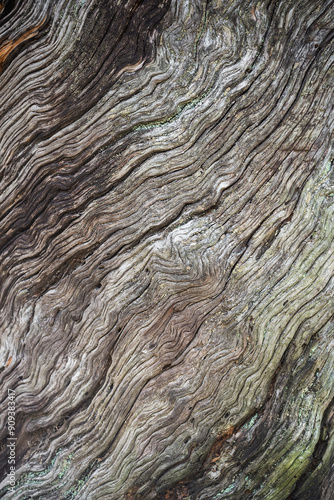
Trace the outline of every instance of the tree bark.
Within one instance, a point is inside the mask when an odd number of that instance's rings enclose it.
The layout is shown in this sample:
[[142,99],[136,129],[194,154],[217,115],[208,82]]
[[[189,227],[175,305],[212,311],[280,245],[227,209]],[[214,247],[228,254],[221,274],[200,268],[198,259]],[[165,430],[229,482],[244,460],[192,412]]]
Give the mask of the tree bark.
[[[1,411],[0,496],[6,499],[136,499],[331,500],[334,489],[334,442],[333,191],[333,64],[334,2],[327,0],[8,0],[1,4],[0,44],[1,202],[0,262],[1,270]],[[15,458],[15,469],[10,469],[10,457]]]

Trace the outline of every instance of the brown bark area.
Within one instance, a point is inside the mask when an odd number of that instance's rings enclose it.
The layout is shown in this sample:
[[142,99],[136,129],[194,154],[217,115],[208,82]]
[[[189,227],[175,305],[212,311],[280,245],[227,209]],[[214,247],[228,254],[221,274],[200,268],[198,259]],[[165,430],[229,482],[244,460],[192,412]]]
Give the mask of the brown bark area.
[[[330,500],[333,489],[334,426],[333,207],[333,63],[334,1],[148,0],[15,0],[0,5],[0,228],[0,338],[1,415],[0,436],[1,499],[211,499]],[[15,400],[15,487],[9,483],[9,414]]]

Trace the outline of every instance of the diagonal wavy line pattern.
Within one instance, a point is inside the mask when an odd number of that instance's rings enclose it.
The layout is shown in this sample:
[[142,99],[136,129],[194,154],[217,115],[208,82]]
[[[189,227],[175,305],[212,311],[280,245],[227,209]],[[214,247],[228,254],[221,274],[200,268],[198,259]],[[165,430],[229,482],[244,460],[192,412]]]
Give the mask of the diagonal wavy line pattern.
[[[333,482],[334,435],[333,222],[333,54],[334,6],[332,0],[283,1],[161,0],[27,0],[0,5],[0,270],[0,399],[3,410],[0,414],[0,497],[6,499],[158,500],[189,499],[330,500]],[[15,488],[8,483],[7,412],[8,389],[15,390],[16,424]]]

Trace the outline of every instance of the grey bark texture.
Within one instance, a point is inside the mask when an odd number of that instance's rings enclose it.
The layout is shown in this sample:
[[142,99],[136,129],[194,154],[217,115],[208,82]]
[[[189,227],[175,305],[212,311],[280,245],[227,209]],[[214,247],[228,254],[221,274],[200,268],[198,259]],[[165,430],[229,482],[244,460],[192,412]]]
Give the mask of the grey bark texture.
[[[0,4],[0,229],[0,326],[1,474],[0,497],[8,500],[39,499],[122,500],[187,499],[332,500],[334,488],[334,344],[333,165],[334,3],[326,0],[9,0]],[[15,390],[15,488],[9,485],[8,398]]]

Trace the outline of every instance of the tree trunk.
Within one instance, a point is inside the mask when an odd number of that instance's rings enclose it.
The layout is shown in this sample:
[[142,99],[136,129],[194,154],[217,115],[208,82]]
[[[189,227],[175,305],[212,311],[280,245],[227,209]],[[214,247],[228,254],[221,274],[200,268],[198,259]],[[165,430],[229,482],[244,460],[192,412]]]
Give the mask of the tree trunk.
[[334,175],[331,160],[333,141],[333,63],[334,1],[318,0],[6,0],[1,6],[0,48],[1,198],[1,451],[1,499],[137,499],[330,500],[333,496],[334,419],[333,216]]

